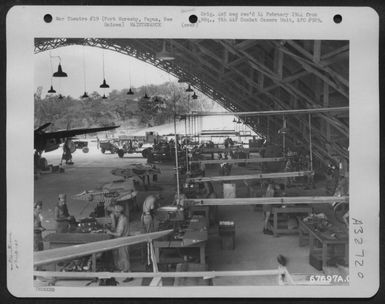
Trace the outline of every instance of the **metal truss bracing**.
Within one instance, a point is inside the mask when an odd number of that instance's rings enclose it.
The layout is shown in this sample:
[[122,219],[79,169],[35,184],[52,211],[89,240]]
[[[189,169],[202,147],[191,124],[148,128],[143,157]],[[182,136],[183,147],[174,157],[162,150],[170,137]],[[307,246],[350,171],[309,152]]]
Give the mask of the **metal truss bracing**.
[[[334,107],[349,107],[349,41],[307,40],[236,40],[204,39],[166,39],[167,49],[173,53],[175,61],[162,61],[155,56],[162,48],[164,39],[121,39],[99,38],[36,38],[35,43],[35,53],[72,45],[84,45],[112,50],[139,59],[191,84],[194,88],[216,101],[227,110],[234,112],[281,110]],[[295,115],[285,118],[290,131],[285,138],[287,146],[302,146],[308,150],[309,134],[312,134],[313,154],[326,165],[330,159],[338,157],[349,158],[349,113],[326,113],[312,114],[312,128],[310,132],[307,115]],[[282,128],[284,117],[280,115],[275,117],[249,117],[240,119],[257,133],[268,138],[279,145],[281,139],[278,130]]]

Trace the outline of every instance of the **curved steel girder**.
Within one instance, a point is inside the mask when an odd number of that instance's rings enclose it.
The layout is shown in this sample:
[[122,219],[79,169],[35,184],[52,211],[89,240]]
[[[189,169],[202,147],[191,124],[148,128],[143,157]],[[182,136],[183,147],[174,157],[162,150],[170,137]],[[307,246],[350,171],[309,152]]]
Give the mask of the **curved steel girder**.
[[[146,40],[137,39],[133,40],[111,39],[71,39],[35,39],[35,53],[69,45],[86,45],[108,49],[128,55],[153,65],[166,72],[178,78],[186,79],[196,88],[217,102],[226,109],[233,112],[245,110],[250,110],[247,106],[246,100],[238,101],[239,95],[233,94],[228,86],[221,86],[217,78],[216,72],[219,72],[213,64],[201,59],[197,62],[189,60],[189,67],[169,61],[162,61],[156,58],[154,51],[155,48],[146,44]],[[271,108],[268,102],[262,102],[258,97],[258,103],[252,103],[252,110],[261,110],[260,102],[269,108]],[[318,146],[315,150],[322,149],[320,153],[314,152],[323,160],[329,156],[322,147]],[[245,75],[232,67],[230,68],[236,71],[248,84],[251,80]],[[181,49],[184,55],[188,49],[184,46],[178,45],[179,41],[173,44],[175,47]],[[262,132],[255,124],[245,123],[258,133]],[[261,93],[275,101],[275,98],[271,98],[271,94],[262,91]],[[279,126],[279,119],[273,119],[275,126]],[[192,51],[193,56],[189,55],[193,58],[200,58]],[[281,108],[287,108],[287,104],[281,104]],[[260,90],[259,85],[253,84],[256,89]],[[276,76],[272,75],[273,79]],[[281,84],[277,83],[278,87]],[[292,93],[290,89],[289,93]]]

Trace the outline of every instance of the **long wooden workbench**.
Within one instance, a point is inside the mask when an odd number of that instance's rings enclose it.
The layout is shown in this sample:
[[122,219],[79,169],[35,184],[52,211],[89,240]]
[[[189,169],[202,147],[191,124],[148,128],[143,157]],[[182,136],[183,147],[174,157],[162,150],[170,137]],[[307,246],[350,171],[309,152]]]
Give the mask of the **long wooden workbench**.
[[293,204],[312,204],[327,203],[342,202],[349,203],[349,196],[340,196],[342,197],[334,196],[298,196],[296,197],[266,197],[244,198],[196,198],[184,199],[183,202],[184,206],[199,205],[213,206],[218,205],[218,206],[233,205],[253,205],[276,204],[286,204],[284,205]]
[[34,261],[33,259],[34,266],[42,265],[79,257],[89,255],[114,249],[124,246],[132,245],[150,240],[164,236],[173,231],[171,230],[165,230],[157,232],[140,235],[131,236],[112,239],[108,240],[96,241],[90,243],[68,246],[60,248],[56,248],[47,250],[34,252]]
[[[349,260],[348,250],[349,252],[349,242],[348,233],[339,233],[337,236],[333,237],[331,232],[329,231],[322,232],[315,229],[312,224],[299,219],[299,242],[300,246],[304,245],[305,234],[307,234],[309,239],[309,260],[314,259],[318,257],[321,259],[322,269],[328,266],[328,263],[331,258],[341,256],[344,260],[347,264]],[[343,249],[341,254],[336,253],[337,246],[342,247]]]
[[196,164],[194,163],[203,164],[213,164],[232,163],[239,163],[243,164],[252,163],[276,162],[282,162],[286,160],[286,158],[282,157],[274,157],[270,158],[256,157],[258,158],[253,158],[233,159],[224,159],[204,160],[192,160],[188,162],[191,164]]
[[223,153],[238,152],[250,153],[251,152],[259,152],[265,149],[264,147],[246,148],[236,147],[232,147],[234,148],[204,148],[198,149],[198,152],[201,154]]
[[306,176],[310,176],[314,175],[314,171],[294,171],[292,172],[285,172],[269,173],[265,173],[246,175],[234,175],[222,176],[204,177],[200,177],[188,178],[187,177],[186,182],[204,182],[209,181],[214,182],[242,180],[259,179],[267,179],[284,178],[293,177]]
[[293,229],[289,229],[289,227],[284,228],[279,226],[279,216],[282,215],[288,216],[289,215],[300,215],[298,214],[307,215],[311,213],[312,213],[312,207],[310,206],[296,206],[291,205],[287,206],[274,206],[272,209],[273,221],[273,225],[272,230],[275,237],[279,236],[280,233],[292,233],[294,232],[298,233],[299,232],[299,228]]
[[174,248],[174,249],[186,247],[194,247],[199,248],[200,256],[200,263],[205,265],[205,249],[208,237],[208,231],[207,233],[208,223],[205,217],[198,216],[194,216],[190,221],[189,225],[181,239],[176,239],[171,236],[169,238],[165,239],[154,240],[153,242],[156,260],[159,262],[162,262],[162,258],[160,257],[160,253],[161,249],[168,248]]

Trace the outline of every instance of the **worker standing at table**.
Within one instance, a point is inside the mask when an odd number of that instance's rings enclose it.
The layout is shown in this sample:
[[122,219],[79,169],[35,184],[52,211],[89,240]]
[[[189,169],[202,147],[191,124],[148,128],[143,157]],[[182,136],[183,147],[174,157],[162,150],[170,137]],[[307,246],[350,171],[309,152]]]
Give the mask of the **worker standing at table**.
[[66,194],[59,194],[58,197],[58,202],[56,207],[55,208],[56,231],[56,233],[65,233],[69,232],[71,227],[71,223],[74,223],[75,220],[73,216],[70,216],[68,210],[66,202]]
[[[124,207],[120,205],[115,205],[114,210],[114,215],[117,220],[115,231],[107,230],[108,234],[113,236],[117,238],[121,237],[125,237],[129,236],[129,222],[127,218],[123,213]],[[122,272],[131,272],[129,246],[120,247],[113,252],[114,258],[114,263],[116,268]],[[128,276],[123,282],[129,282],[134,279]]]
[[154,220],[153,220],[155,209],[155,204],[157,200],[161,198],[161,194],[153,194],[148,196],[147,196],[143,203],[143,212],[141,218],[141,220],[144,230],[145,233],[149,233],[154,231]]
[[[264,224],[263,233],[266,234],[272,235],[273,233],[269,226],[269,220],[272,210],[272,205],[270,204],[265,204],[263,205],[264,219]],[[269,182],[266,192],[265,197],[274,197],[275,190],[274,188],[274,184],[272,181],[270,184]]]
[[44,248],[43,244],[42,233],[45,229],[41,224],[42,217],[41,215],[42,205],[42,201],[38,201],[34,206],[34,251],[42,251]]

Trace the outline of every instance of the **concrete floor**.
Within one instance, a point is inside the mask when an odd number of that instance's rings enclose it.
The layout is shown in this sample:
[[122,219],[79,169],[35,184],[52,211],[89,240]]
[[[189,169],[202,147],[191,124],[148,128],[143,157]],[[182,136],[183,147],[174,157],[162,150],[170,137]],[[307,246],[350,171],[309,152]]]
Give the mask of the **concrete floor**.
[[[280,253],[288,259],[287,267],[290,273],[320,274],[321,273],[311,266],[308,261],[308,247],[298,247],[298,235],[282,235],[278,237],[263,234],[263,218],[262,211],[250,206],[221,206],[218,210],[218,219],[223,220],[234,220],[236,228],[235,250],[222,250],[217,226],[210,226],[207,250],[207,261],[209,270],[243,270],[276,269],[278,265],[276,258]],[[72,200],[71,196],[86,190],[99,190],[103,185],[119,178],[110,174],[111,168],[122,167],[130,163],[145,163],[145,159],[138,155],[126,155],[122,160],[115,154],[102,154],[96,147],[95,141],[89,143],[90,152],[85,154],[78,150],[73,155],[74,165],[66,165],[64,173],[41,174],[35,181],[35,200],[43,200],[43,225],[49,230],[45,233],[52,233],[49,229],[54,229],[53,213],[57,200],[57,193],[67,193],[69,213],[78,219],[88,216],[94,207],[92,203]],[[170,204],[175,192],[175,179],[172,164],[159,164],[162,173],[152,190],[162,188],[164,197],[162,205]],[[264,277],[222,277],[213,279],[214,285],[277,285],[277,277],[262,276]],[[58,150],[44,154],[50,164],[57,165],[60,161],[62,150]],[[140,232],[139,213],[130,224],[132,233]],[[247,174],[254,170],[241,167],[234,167],[233,174]],[[155,191],[140,191],[138,195],[138,202],[142,203],[145,197]],[[314,195],[324,195],[323,190],[315,190],[301,191],[301,196],[310,193]],[[240,183],[237,192],[237,196],[242,197],[246,196],[246,187]],[[121,283],[120,286],[134,286],[141,285],[141,280],[137,279],[127,284]],[[207,176],[218,175],[218,168],[207,169]],[[219,198],[221,194],[220,185],[215,186]],[[136,271],[141,271],[140,266]],[[292,188],[292,192],[298,191]]]

